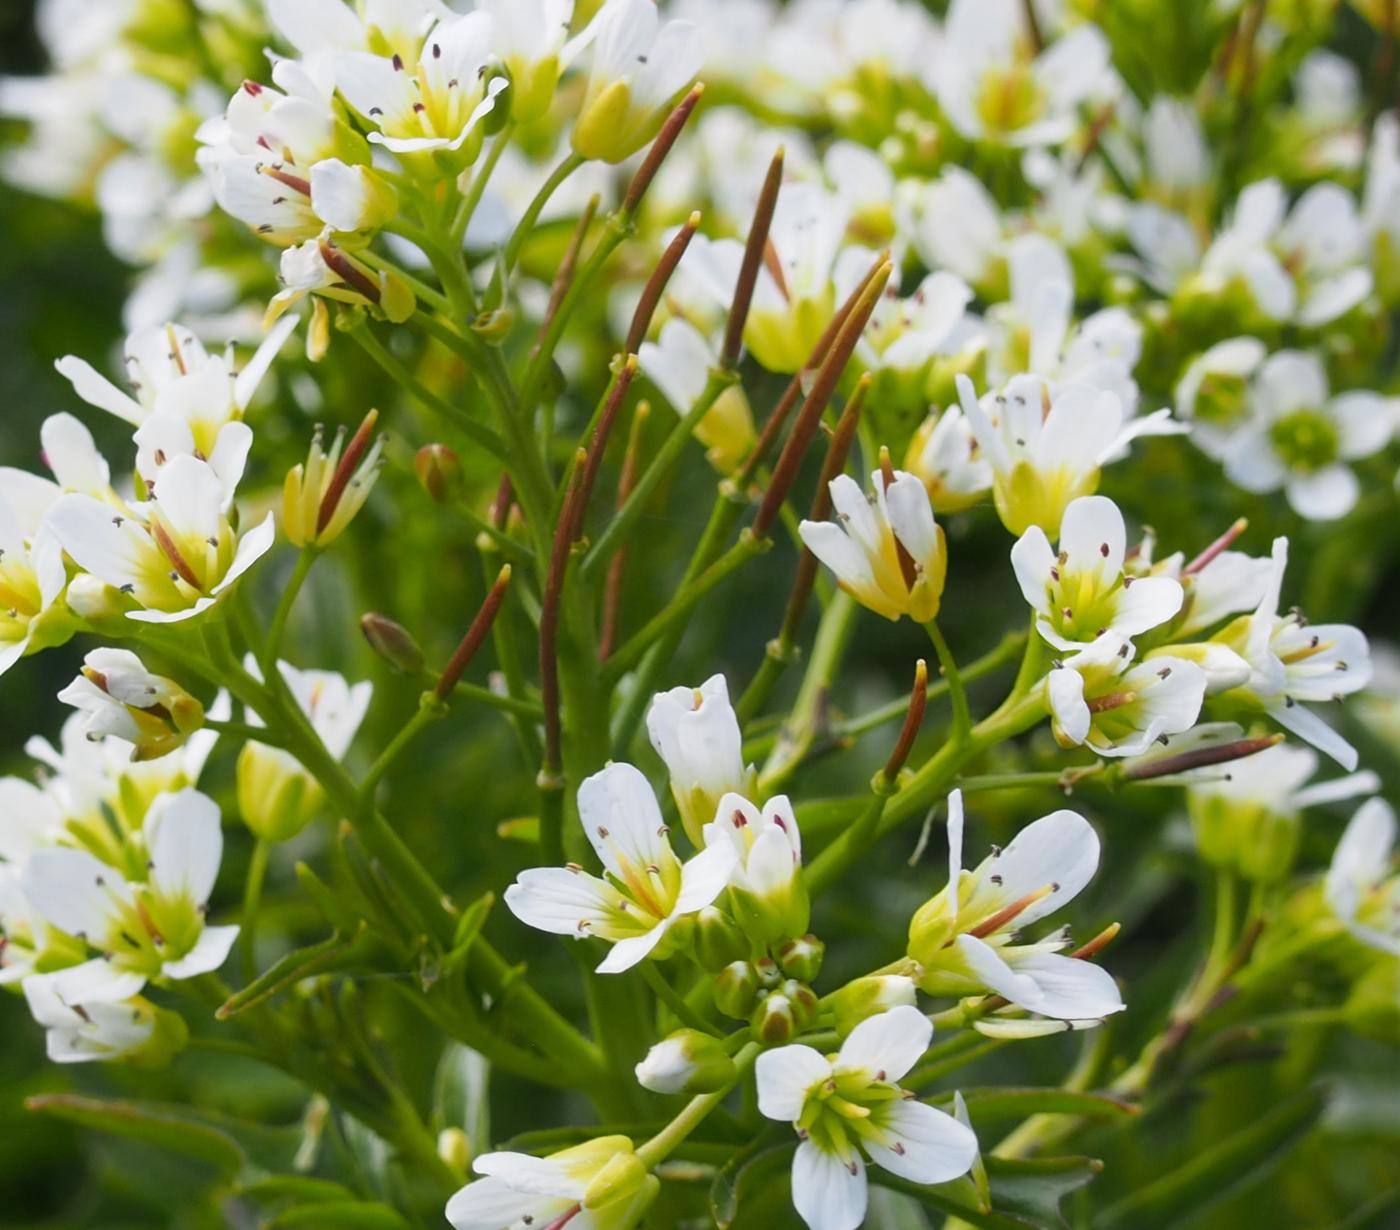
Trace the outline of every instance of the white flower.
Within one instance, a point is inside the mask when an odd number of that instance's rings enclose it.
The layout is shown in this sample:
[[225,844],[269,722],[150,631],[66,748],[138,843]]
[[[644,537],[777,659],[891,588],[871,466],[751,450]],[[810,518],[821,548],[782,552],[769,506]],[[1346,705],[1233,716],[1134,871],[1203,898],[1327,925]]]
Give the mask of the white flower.
[[1365,688],[1372,674],[1366,635],[1350,625],[1309,625],[1298,610],[1282,616],[1278,612],[1288,556],[1288,539],[1275,538],[1272,551],[1273,568],[1268,584],[1254,612],[1231,623],[1213,639],[1235,651],[1249,665],[1249,680],[1223,695],[1228,699],[1239,699],[1264,710],[1277,723],[1339,762],[1349,772],[1357,766],[1357,751],[1304,703],[1337,699]]
[[1075,812],[1060,809],[1023,828],[1005,849],[996,850],[973,871],[962,869],[963,808],[960,790],[949,797],[949,886],[916,911],[909,930],[909,956],[920,966],[919,985],[930,994],[965,996],[990,990],[1029,1012],[1063,1021],[1093,1021],[1123,1009],[1122,995],[1107,972],[1091,962],[1058,955],[1070,942],[1063,931],[1039,941],[1018,943],[1018,931],[1069,903],[1087,884],[1099,865],[1100,842],[1091,825]]
[[711,1092],[727,1088],[737,1080],[737,1068],[721,1040],[710,1034],[689,1028],[677,1030],[650,1048],[645,1058],[635,1066],[634,1071],[639,1084],[649,1091],[666,1094]]
[[592,56],[586,89],[572,133],[573,147],[582,157],[616,163],[636,152],[657,133],[673,101],[693,80],[701,67],[704,51],[697,28],[688,22],[670,21],[663,24],[653,0],[607,0],[587,29],[564,54],[571,59],[584,44],[592,43]]
[[698,848],[703,828],[714,820],[721,798],[731,792],[742,794],[748,787],[753,773],[743,765],[741,730],[722,674],[716,674],[696,688],[678,687],[655,695],[645,718],[651,744],[666,765],[672,793],[688,833]]
[[339,0],[267,0],[267,18],[283,38],[305,56],[310,67],[317,68],[330,53],[386,46],[407,58],[415,57],[424,36],[437,19],[451,15],[451,9],[439,0],[364,0],[348,5]]
[[1268,353],[1264,343],[1254,337],[1236,337],[1215,344],[1191,360],[1176,387],[1175,402],[1177,417],[1190,424],[1192,442],[1217,461],[1224,458],[1237,431],[1248,424],[1250,413],[1250,381]]
[[133,598],[141,608],[127,612],[130,619],[153,623],[178,622],[204,613],[271,547],[275,533],[272,513],[248,532],[237,534],[226,513],[239,472],[221,476],[210,463],[182,454],[162,465],[151,487],[151,499],[120,513],[112,505],[82,494],[63,495],[48,513],[47,523],[65,551],[86,571]]
[[224,116],[202,126],[198,135],[203,144],[196,157],[221,208],[267,241],[283,247],[316,235],[326,220],[318,212],[313,185],[314,167],[342,153],[358,162],[368,161],[368,147],[339,120],[331,103],[330,80],[318,80],[295,61],[282,61],[274,66],[273,77],[286,91],[246,80],[229,100]]
[[52,927],[80,939],[103,956],[87,963],[82,978],[70,971],[78,998],[119,981],[125,998],[135,993],[146,979],[185,979],[217,969],[224,962],[240,928],[236,926],[206,926],[205,915],[221,860],[223,843],[218,806],[193,788],[159,796],[153,803],[142,828],[148,862],[145,882],[133,883],[84,849],[50,848],[34,852],[23,874],[24,890],[37,913]]
[[1003,393],[989,393],[979,404],[970,379],[960,374],[956,380],[962,407],[985,458],[993,470],[993,496],[1003,524],[1018,536],[1035,524],[1048,531],[1057,529],[1070,501],[1096,490],[1101,466],[1121,456],[1129,442],[1140,435],[1176,429],[1168,423],[1166,410],[1127,422],[1120,396],[1080,381],[1050,391],[1037,376],[1013,377]]
[[1324,894],[1329,907],[1359,941],[1394,956],[1400,956],[1400,880],[1391,867],[1396,838],[1395,811],[1382,799],[1371,799],[1356,812],[1338,844],[1325,879]]
[[835,574],[838,584],[866,607],[894,621],[905,614],[923,624],[937,616],[946,576],[947,556],[944,529],[936,524],[926,487],[916,475],[890,470],[887,474],[878,470],[870,477],[876,493],[872,502],[851,477],[840,475],[828,484],[837,522],[801,521],[800,533],[805,546]]
[[85,716],[85,730],[89,740],[113,736],[133,745],[133,759],[146,760],[162,757],[182,745],[204,723],[204,707],[176,682],[148,671],[136,653],[116,648],[100,648],[87,653],[80,675],[57,695],[59,700],[77,707]]
[[1239,814],[1251,811],[1262,812],[1293,821],[1307,808],[1373,793],[1382,785],[1375,773],[1363,771],[1308,785],[1318,768],[1318,757],[1311,748],[1282,744],[1230,763],[1224,773],[1219,769],[1194,771],[1188,794],[1193,814],[1197,814],[1202,805],[1218,804]]
[[[126,339],[123,356],[130,393],[121,390],[83,359],[70,355],[59,359],[54,366],[85,402],[109,412],[139,428],[155,415],[170,416],[183,422],[193,439],[194,450],[207,459],[214,454],[223,427],[240,420],[295,322],[287,321],[270,331],[255,353],[239,368],[231,347],[222,354],[209,354],[191,331],[174,323],[138,330]],[[143,475],[150,478],[154,467],[137,464]]]
[[1066,746],[1085,744],[1102,756],[1134,756],[1142,754],[1159,738],[1188,731],[1199,718],[1207,686],[1207,675],[1201,666],[1187,658],[1170,656],[1171,647],[1133,666],[1134,647],[1111,631],[1055,666],[1046,677],[1045,690],[1056,737]]
[[1321,359],[1313,353],[1285,350],[1273,354],[1258,367],[1251,388],[1252,422],[1238,431],[1224,448],[1225,475],[1247,491],[1264,492],[1285,488],[1290,505],[1302,516],[1314,520],[1331,520],[1347,514],[1359,497],[1359,483],[1347,462],[1370,456],[1388,444],[1395,423],[1391,400],[1375,392],[1355,391],[1331,396]]
[[537,119],[546,113],[553,99],[563,60],[563,50],[569,31],[575,0],[482,0],[480,8],[492,17],[492,48],[511,77],[511,117],[524,122]]
[[810,906],[802,875],[801,837],[793,810],[786,795],[772,798],[760,809],[735,792],[721,798],[713,821],[704,826],[705,846],[729,846],[735,856],[729,884],[736,919],[746,934],[768,942],[805,935],[809,926]]
[[350,232],[376,228],[392,219],[398,212],[398,197],[393,187],[370,168],[359,164],[349,164],[337,158],[329,158],[316,163],[310,170],[311,207],[319,220],[337,232]]
[[1219,232],[1202,258],[1200,269],[1208,285],[1224,286],[1237,278],[1247,286],[1258,308],[1269,318],[1315,328],[1333,321],[1368,297],[1373,285],[1371,272],[1363,264],[1364,233],[1354,199],[1346,190],[1331,182],[1314,185],[1288,211],[1285,192],[1279,180],[1269,179],[1249,184],[1240,194],[1230,223]]
[[[942,271],[928,275],[911,295],[900,299],[897,286],[889,285],[873,311],[862,336],[859,355],[869,368],[920,373],[936,356],[953,354],[977,342],[979,330],[964,312],[973,297],[972,289],[958,276]],[[844,300],[861,283],[873,263],[874,254],[862,248],[848,248],[839,256],[835,271],[837,298]]]
[[[266,841],[288,840],[309,823],[324,797],[318,781],[288,751],[249,739],[240,752],[236,772],[240,815],[251,830]],[[339,761],[345,757],[372,700],[372,684],[366,680],[352,685],[336,672],[298,669],[281,660],[276,665],[282,681],[330,756]],[[260,679],[262,671],[250,653],[243,664],[249,673]],[[261,719],[249,709],[246,716],[251,725],[262,726]]]
[[520,1153],[500,1152],[482,1154],[473,1161],[473,1169],[482,1177],[459,1190],[448,1202],[445,1216],[456,1230],[512,1230],[516,1227],[537,1227],[541,1230],[567,1225],[573,1230],[633,1230],[654,1198],[660,1184],[633,1154],[631,1140],[621,1136],[602,1137],[542,1158]]
[[52,973],[32,975],[24,980],[23,992],[35,1021],[46,1029],[47,1058],[56,1063],[76,1063],[122,1059],[139,1053],[150,1045],[156,1035],[156,1009],[137,995],[144,982],[140,975],[128,975],[94,987],[88,967],[78,966]]
[[1042,638],[1059,649],[1083,648],[1110,632],[1128,638],[1168,622],[1182,608],[1183,592],[1180,582],[1165,576],[1135,576],[1125,571],[1126,531],[1122,515],[1114,501],[1102,496],[1085,496],[1070,502],[1062,519],[1056,551],[1039,525],[1032,525],[1011,549],[1011,562],[1023,594],[1036,613],[1036,626]]
[[906,468],[920,478],[928,491],[931,505],[937,514],[959,512],[978,502],[992,487],[994,473],[982,454],[966,418],[959,406],[953,405],[938,413],[933,413],[923,422],[912,437],[905,461]]
[[901,214],[899,231],[911,234],[915,249],[927,265],[948,271],[985,290],[1003,268],[1007,237],[1006,224],[995,200],[976,176],[958,166],[949,166],[932,182],[905,181],[898,186],[897,213]]
[[802,1139],[793,1161],[792,1187],[794,1206],[811,1230],[855,1230],[865,1219],[867,1204],[866,1158],[902,1179],[921,1184],[949,1182],[970,1170],[977,1153],[976,1136],[955,1118],[907,1096],[897,1083],[927,1050],[934,1029],[926,1016],[913,1007],[898,1007],[857,1024],[836,1055],[827,1057],[804,1045],[784,1046],[759,1055],[755,1069],[759,1109],[768,1118],[792,1123]]
[[1103,88],[1108,81],[1109,47],[1102,33],[1093,24],[1079,24],[1033,59],[1025,53],[1028,42],[1024,11],[1015,0],[953,0],[946,19],[942,44],[929,66],[928,80],[954,127],[965,138],[1018,146],[1059,143],[1068,139],[1078,124],[1078,104]]
[[398,154],[461,150],[495,106],[495,98],[509,83],[504,76],[487,76],[491,54],[492,20],[484,11],[464,15],[443,17],[427,35],[415,64],[398,52],[388,57],[361,51],[345,51],[336,60],[336,86],[347,101],[374,129],[368,139]]
[[1210,155],[1197,110],[1190,100],[1159,95],[1154,97],[1143,119],[1142,136],[1146,161],[1146,175],[1149,185],[1170,202],[1177,202],[1190,197],[1207,184],[1212,173]]
[[[656,342],[642,342],[638,355],[643,371],[662,393],[678,415],[684,417],[701,397],[711,372],[719,366],[718,347],[687,320],[677,317],[665,323]],[[735,382],[725,389],[695,427],[695,436],[707,450],[707,458],[720,472],[730,473],[740,464],[752,445],[755,435],[751,409],[741,386]]]
[[48,639],[44,632],[64,617],[56,604],[67,580],[60,543],[43,521],[53,501],[59,497],[59,488],[46,480],[16,469],[0,466],[0,675],[32,649],[40,648]]
[[584,780],[578,791],[579,818],[607,877],[596,877],[575,866],[525,870],[505,893],[506,904],[522,922],[542,930],[581,939],[591,935],[610,941],[614,945],[597,969],[602,973],[617,973],[632,967],[659,948],[672,926],[681,918],[710,905],[728,884],[736,856],[730,844],[709,846],[683,865],[672,850],[657,802],[645,777],[630,764],[616,763]]

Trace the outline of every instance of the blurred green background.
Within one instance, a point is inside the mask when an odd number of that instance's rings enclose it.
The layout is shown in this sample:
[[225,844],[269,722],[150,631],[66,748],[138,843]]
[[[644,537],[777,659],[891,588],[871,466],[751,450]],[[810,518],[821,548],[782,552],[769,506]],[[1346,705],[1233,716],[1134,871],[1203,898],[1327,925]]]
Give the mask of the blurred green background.
[[[1108,1162],[1081,1208],[1100,1207],[1191,1155],[1199,1139],[1241,1129],[1320,1074],[1333,1094],[1323,1124],[1275,1170],[1259,1173],[1235,1196],[1180,1224],[1216,1228],[1400,1227],[1400,1055],[1395,1041],[1313,1030],[1297,1035],[1284,1051],[1210,1076],[1130,1133],[1093,1129],[1075,1146]],[[0,1228],[253,1227],[251,1210],[212,1191],[208,1170],[164,1153],[71,1129],[22,1109],[26,1096],[61,1089],[196,1102],[275,1125],[296,1126],[305,1100],[295,1083],[247,1060],[193,1052],[159,1075],[115,1067],[60,1070],[44,1062],[40,1032],[14,997],[0,999]],[[481,577],[468,522],[426,503],[412,479],[411,451],[432,436],[431,427],[402,406],[386,423],[394,437],[383,485],[354,531],[353,567],[322,565],[292,628],[291,660],[375,679],[378,697],[360,746],[379,748],[413,708],[414,689],[389,674],[361,643],[353,621],[365,608],[384,607],[422,635],[431,660],[442,660],[481,597]],[[38,469],[38,423],[57,410],[78,411],[113,457],[125,455],[125,425],[79,405],[52,360],[73,352],[111,371],[129,274],[105,250],[94,215],[63,203],[25,197],[0,184],[0,463]],[[1242,504],[1207,463],[1177,442],[1151,445],[1107,487],[1137,520],[1207,538],[1243,510],[1255,520],[1246,546],[1262,552],[1275,531],[1295,534],[1293,597],[1307,596],[1319,617],[1354,620],[1382,639],[1394,636],[1400,601],[1396,506],[1385,475],[1373,474],[1381,493],[1343,533],[1307,529],[1281,512],[1281,502]],[[1106,963],[1127,981],[1130,1006],[1114,1044],[1130,1056],[1189,973],[1201,940],[1193,861],[1174,794],[1137,792],[1128,799],[1087,794],[1078,803],[1106,836],[1106,865],[1076,911],[1085,935],[1115,917],[1126,924]],[[435,726],[396,776],[390,797],[393,820],[459,901],[506,885],[528,852],[495,838],[495,825],[532,807],[532,773],[521,766],[507,727],[492,715],[472,714]],[[902,951],[904,919],[942,878],[936,837],[925,869],[908,869],[913,834],[888,843],[816,915],[832,943],[824,987]],[[746,680],[777,623],[792,561],[785,547],[723,594],[724,610],[688,639],[665,684],[694,683],[717,669]],[[954,567],[947,605],[948,634],[961,658],[984,652],[1021,613],[1000,528],[987,516],[954,525]],[[0,770],[27,771],[21,745],[36,730],[54,737],[65,711],[54,698],[89,645],[76,643],[25,661],[0,682]],[[653,520],[630,586],[637,602],[662,596],[702,522],[713,482],[695,457]],[[837,704],[858,712],[903,690],[913,658],[927,652],[919,630],[866,618]],[[401,1009],[391,989],[369,979],[362,988],[367,1013],[403,1062],[405,1081],[426,1104],[441,1039]],[[1076,1058],[1078,1039],[1054,1039],[1008,1049],[960,1074],[960,1084],[1056,1084]],[[497,911],[489,930],[511,959],[529,958],[537,982],[581,1020],[570,954]],[[311,420],[285,382],[255,454],[251,493],[271,491],[302,446]],[[352,422],[389,392],[339,346],[318,370],[329,422]],[[493,1137],[578,1119],[584,1108],[507,1081],[498,1084]],[[973,804],[969,856],[1060,802],[1053,794],[1024,792],[983,796]],[[798,800],[859,789],[888,749],[879,735],[851,754],[802,775]],[[266,927],[275,957],[278,931],[306,940],[320,933],[289,879],[290,858],[274,867]],[[33,72],[41,64],[27,0],[0,4],[0,72]],[[1348,810],[1310,820],[1304,843],[1304,865],[1324,865]],[[231,826],[218,906],[235,903],[249,849],[246,835]],[[231,756],[217,751],[204,784],[231,812]],[[260,566],[255,583],[269,606],[290,564],[283,552]],[[1368,758],[1396,795],[1395,750],[1361,734]],[[1043,731],[1019,768],[1059,764]],[[763,1209],[765,1230],[792,1224],[781,1193]],[[1357,21],[1346,18],[1338,39],[1369,55]],[[316,859],[320,837],[308,833],[296,855]]]

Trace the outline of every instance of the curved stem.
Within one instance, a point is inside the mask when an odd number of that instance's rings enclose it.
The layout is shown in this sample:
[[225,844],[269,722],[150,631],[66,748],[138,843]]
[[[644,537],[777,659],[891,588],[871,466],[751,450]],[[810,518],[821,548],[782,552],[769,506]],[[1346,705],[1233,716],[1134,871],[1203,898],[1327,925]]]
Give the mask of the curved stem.
[[255,842],[247,873],[241,918],[239,940],[241,952],[241,966],[245,984],[252,981],[256,974],[256,945],[257,927],[263,888],[272,844],[260,836]]
[[722,1101],[727,1094],[751,1068],[762,1048],[757,1042],[749,1042],[735,1057],[736,1072],[733,1079],[722,1088],[711,1093],[696,1096],[664,1129],[636,1150],[636,1156],[649,1168],[655,1167],[677,1148]]
[[271,679],[276,666],[289,617],[301,588],[319,553],[314,547],[304,547],[301,551],[296,564],[282,592],[271,623],[259,661],[265,679]]
[[935,620],[930,620],[924,625],[936,652],[942,672],[948,684],[953,712],[954,738],[965,739],[971,732],[972,724],[965,684],[947,642]]

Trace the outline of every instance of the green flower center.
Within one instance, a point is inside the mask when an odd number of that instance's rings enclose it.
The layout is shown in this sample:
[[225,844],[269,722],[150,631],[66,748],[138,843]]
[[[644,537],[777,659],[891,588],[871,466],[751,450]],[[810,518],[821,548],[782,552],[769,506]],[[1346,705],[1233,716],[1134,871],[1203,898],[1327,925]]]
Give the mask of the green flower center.
[[1044,109],[1045,95],[1028,62],[1018,63],[986,72],[979,84],[975,101],[976,113],[988,129],[994,132],[1013,132],[1025,127],[1038,119]]
[[1270,430],[1270,439],[1279,456],[1290,469],[1307,473],[1315,472],[1333,463],[1339,455],[1340,439],[1336,426],[1322,411],[1313,409],[1302,409],[1290,413],[1273,424]]
[[1194,416],[1204,422],[1224,426],[1235,423],[1243,416],[1246,409],[1247,383],[1242,376],[1226,373],[1207,373],[1200,384],[1194,408]]

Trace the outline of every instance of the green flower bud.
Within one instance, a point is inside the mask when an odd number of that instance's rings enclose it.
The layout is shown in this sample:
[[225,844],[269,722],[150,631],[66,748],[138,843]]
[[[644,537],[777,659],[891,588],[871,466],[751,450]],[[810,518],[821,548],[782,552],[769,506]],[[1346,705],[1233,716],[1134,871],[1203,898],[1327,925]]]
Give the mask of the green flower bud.
[[597,1171],[588,1184],[582,1202],[584,1209],[599,1209],[632,1199],[656,1181],[652,1179],[645,1164],[631,1151],[617,1153]]
[[437,1151],[439,1158],[456,1172],[465,1175],[471,1162],[472,1152],[468,1136],[462,1129],[453,1127],[442,1130],[437,1137]]
[[453,449],[444,444],[435,442],[421,447],[415,456],[415,470],[421,485],[435,503],[442,504],[456,498],[462,486],[463,472],[459,456]]
[[791,1005],[795,1021],[799,1032],[808,1028],[816,1020],[818,1009],[818,1000],[814,992],[803,982],[796,979],[788,979],[782,985],[778,993],[785,997]]
[[744,934],[728,915],[714,906],[708,906],[695,914],[694,950],[697,961],[706,971],[717,972],[734,962],[743,960],[749,950],[749,944]]
[[726,1088],[735,1081],[736,1065],[717,1038],[693,1029],[680,1029],[652,1047],[643,1061],[635,1065],[635,1074],[643,1088],[661,1094],[707,1093]]
[[479,313],[472,321],[470,327],[477,336],[490,345],[500,345],[505,341],[514,323],[515,313],[509,308],[500,308]]
[[813,935],[809,934],[801,938],[788,941],[778,952],[778,962],[784,974],[807,983],[813,982],[821,970],[825,949],[824,943]]
[[798,1012],[792,1000],[781,991],[774,991],[765,996],[753,1013],[750,1022],[755,1038],[769,1046],[789,1042],[801,1029],[798,1018]]
[[759,977],[753,965],[745,961],[735,961],[718,973],[713,984],[713,997],[716,1008],[726,1016],[741,1020],[747,1019],[753,1011],[760,989]]
[[262,840],[277,843],[284,842],[297,835],[314,816],[322,796],[321,788],[287,752],[250,740],[242,748],[236,766],[237,797],[240,813],[249,829]]
[[380,276],[380,296],[379,305],[387,319],[392,323],[401,324],[407,321],[414,313],[417,307],[415,295],[408,283],[397,273],[383,272]]
[[836,1030],[844,1037],[862,1021],[901,1005],[916,1005],[916,989],[913,979],[902,975],[871,975],[854,980],[827,998],[824,1004],[833,1012]]
[[360,624],[364,637],[373,650],[403,674],[416,675],[423,670],[425,662],[423,651],[411,634],[397,622],[377,612],[367,612],[361,619]]
[[782,978],[782,973],[777,964],[771,957],[764,956],[753,964],[760,983],[764,988],[771,989],[776,987]]

